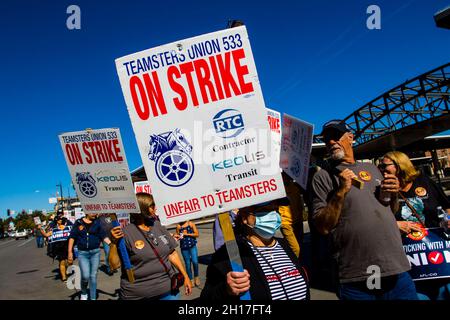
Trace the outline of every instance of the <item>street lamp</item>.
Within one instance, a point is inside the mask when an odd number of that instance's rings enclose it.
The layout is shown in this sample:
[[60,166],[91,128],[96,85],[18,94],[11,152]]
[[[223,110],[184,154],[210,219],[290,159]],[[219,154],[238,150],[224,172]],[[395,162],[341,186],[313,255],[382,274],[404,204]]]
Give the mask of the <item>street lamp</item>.
[[450,6],[439,11],[434,15],[434,19],[437,27],[448,29],[450,29]]

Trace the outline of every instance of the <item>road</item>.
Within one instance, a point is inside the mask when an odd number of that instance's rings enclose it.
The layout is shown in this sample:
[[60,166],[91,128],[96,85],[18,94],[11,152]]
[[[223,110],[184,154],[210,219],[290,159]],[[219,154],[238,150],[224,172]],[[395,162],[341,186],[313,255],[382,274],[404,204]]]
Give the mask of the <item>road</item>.
[[[75,289],[69,290],[66,285],[59,278],[58,262],[46,256],[46,247],[37,249],[35,238],[31,237],[27,240],[1,239],[0,244],[0,281],[2,290],[0,290],[0,300],[64,300],[79,299],[79,293]],[[198,225],[200,236],[198,240],[199,262],[199,271],[202,285],[193,289],[192,295],[186,297],[182,294],[181,299],[186,300],[194,299],[199,297],[205,281],[206,269],[213,251],[212,230],[212,224]],[[104,255],[102,251],[97,287],[99,300],[114,300],[118,298],[117,291],[119,287],[120,279],[119,272],[110,277],[103,271]],[[312,289],[311,294],[312,300],[336,300],[336,296],[330,292]]]

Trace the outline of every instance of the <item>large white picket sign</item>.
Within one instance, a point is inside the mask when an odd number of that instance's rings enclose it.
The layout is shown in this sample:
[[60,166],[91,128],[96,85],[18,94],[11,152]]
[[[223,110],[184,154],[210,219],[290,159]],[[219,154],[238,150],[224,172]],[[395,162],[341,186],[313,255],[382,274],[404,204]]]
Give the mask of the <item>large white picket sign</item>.
[[281,123],[281,116],[280,112],[273,110],[269,108],[265,108],[267,109],[267,117],[269,125],[271,131],[271,135],[273,143],[272,145],[273,149],[273,165],[278,168],[280,166],[279,161],[280,161],[281,145],[282,130]]
[[166,225],[188,219],[192,219],[283,197],[285,193],[279,170],[271,170],[272,156],[272,144],[266,110],[246,29],[242,26],[179,41],[143,51],[117,59],[116,65],[126,103],[148,180],[151,186],[161,222]]
[[283,121],[280,165],[283,170],[302,187],[306,190],[308,176],[310,157],[312,145],[313,132],[314,126],[311,124],[283,113]]
[[130,213],[139,212],[139,206],[137,202],[119,129],[114,128],[106,129],[92,130],[66,133],[59,135],[60,141],[70,173],[84,212],[85,214],[92,213],[99,213],[126,212]]

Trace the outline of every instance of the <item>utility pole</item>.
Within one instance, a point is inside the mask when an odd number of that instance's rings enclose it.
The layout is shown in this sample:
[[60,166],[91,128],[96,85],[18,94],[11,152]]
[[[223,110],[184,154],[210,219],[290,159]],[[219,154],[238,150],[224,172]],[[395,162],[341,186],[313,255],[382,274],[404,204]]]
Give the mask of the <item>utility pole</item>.
[[62,186],[61,182],[55,186],[59,187],[58,186],[60,187],[60,197],[61,201],[60,203],[62,211],[63,209],[63,195]]

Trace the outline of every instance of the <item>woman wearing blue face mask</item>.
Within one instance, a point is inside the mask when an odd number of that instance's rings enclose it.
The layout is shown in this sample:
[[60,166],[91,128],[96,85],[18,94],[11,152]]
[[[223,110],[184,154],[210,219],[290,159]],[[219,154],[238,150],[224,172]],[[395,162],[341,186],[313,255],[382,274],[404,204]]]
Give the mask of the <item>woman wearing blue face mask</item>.
[[213,254],[212,260],[208,267],[205,286],[201,294],[201,299],[217,302],[230,301],[239,302],[239,296],[249,290],[251,299],[255,301],[284,300],[298,300],[309,299],[309,287],[305,270],[299,263],[298,259],[292,251],[286,240],[274,237],[281,224],[281,217],[276,210],[278,206],[274,203],[266,203],[241,209],[236,220],[235,235],[243,266],[245,272],[232,272],[227,250],[225,245]]

